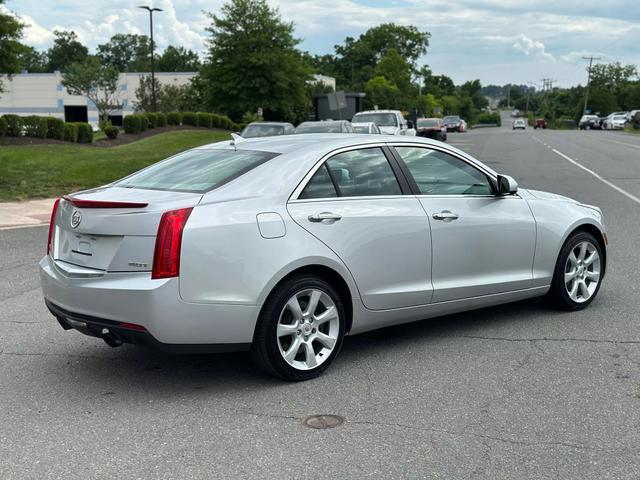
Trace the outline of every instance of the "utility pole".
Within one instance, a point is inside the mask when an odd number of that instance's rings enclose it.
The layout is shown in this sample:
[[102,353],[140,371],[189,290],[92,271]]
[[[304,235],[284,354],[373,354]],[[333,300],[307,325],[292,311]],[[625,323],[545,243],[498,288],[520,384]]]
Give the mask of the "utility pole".
[[557,80],[548,78],[541,79],[543,85],[544,97],[545,107],[547,111],[550,109],[552,110],[552,119],[553,125],[555,128],[555,110],[549,104],[549,92],[553,93],[553,83],[557,82]]
[[149,11],[150,25],[150,36],[151,58],[151,70],[152,92],[152,104],[153,112],[157,112],[156,95],[155,77],[154,60],[154,49],[153,26],[153,12],[162,12],[163,10],[159,8],[154,8],[147,6],[139,6],[139,8]]
[[587,69],[588,75],[587,86],[586,84],[585,95],[583,113],[584,114],[586,114],[588,103],[589,92],[591,73],[592,65],[594,60],[600,60],[601,58],[602,57],[586,56],[581,57],[586,60],[589,60],[589,66]]

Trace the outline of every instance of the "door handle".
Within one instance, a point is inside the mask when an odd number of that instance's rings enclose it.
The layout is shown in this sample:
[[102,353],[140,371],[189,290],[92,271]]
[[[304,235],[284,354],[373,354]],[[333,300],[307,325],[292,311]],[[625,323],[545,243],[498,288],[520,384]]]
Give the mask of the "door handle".
[[444,210],[444,211],[437,213],[432,214],[433,219],[448,222],[455,220],[459,218],[460,217],[456,214],[447,210]]
[[336,221],[340,220],[342,217],[341,215],[330,212],[321,212],[309,216],[308,219],[310,222],[314,222],[316,223],[321,222],[325,220],[329,220]]

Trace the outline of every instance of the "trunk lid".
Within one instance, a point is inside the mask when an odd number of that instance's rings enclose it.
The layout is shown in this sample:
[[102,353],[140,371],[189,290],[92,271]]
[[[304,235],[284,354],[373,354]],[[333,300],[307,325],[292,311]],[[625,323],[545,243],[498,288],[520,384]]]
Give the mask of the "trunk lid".
[[161,216],[165,211],[196,206],[203,194],[182,192],[116,187],[106,187],[69,196],[61,201],[56,215],[53,233],[53,244],[51,254],[54,260],[77,266],[112,272],[137,271],[151,271],[157,229]]

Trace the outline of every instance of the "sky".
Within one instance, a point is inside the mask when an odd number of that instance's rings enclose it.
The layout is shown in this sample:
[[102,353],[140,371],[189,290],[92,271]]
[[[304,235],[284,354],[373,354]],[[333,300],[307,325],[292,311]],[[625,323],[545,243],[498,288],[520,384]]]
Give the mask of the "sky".
[[[356,0],[268,0],[269,4],[278,8],[283,19],[294,22],[296,36],[302,40],[300,48],[315,54],[332,53],[334,45],[342,42],[346,36],[356,37],[372,26],[387,22],[416,26],[432,35],[427,54],[419,60],[419,64],[428,64],[435,74],[447,74],[457,83],[478,78],[484,84],[531,84],[539,87],[543,77],[555,79],[557,86],[570,86],[586,82],[586,61],[581,57],[592,55],[601,57],[600,62],[640,63],[640,0]],[[7,0],[5,8],[19,15],[28,26],[23,42],[44,50],[52,44],[54,29],[73,29],[90,49],[119,33],[148,34],[148,14],[136,6],[152,4],[165,10],[154,17],[154,35],[159,49],[172,45],[182,45],[204,54],[207,28],[211,21],[204,12],[218,12],[224,0]]]

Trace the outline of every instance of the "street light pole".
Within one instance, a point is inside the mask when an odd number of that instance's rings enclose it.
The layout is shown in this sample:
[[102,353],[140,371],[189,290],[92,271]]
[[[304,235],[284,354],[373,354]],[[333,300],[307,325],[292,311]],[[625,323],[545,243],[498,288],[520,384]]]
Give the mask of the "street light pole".
[[158,8],[154,8],[147,6],[139,6],[139,8],[149,11],[150,29],[150,37],[151,57],[151,61],[152,99],[152,107],[154,112],[157,110],[156,99],[155,72],[154,67],[154,49],[153,26],[153,12],[160,12],[164,10]]

